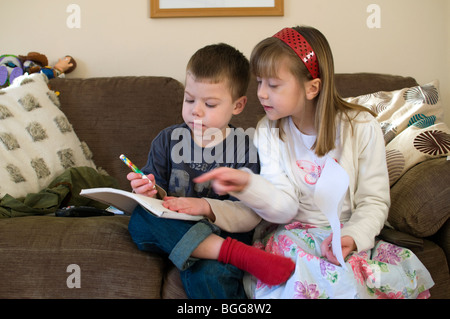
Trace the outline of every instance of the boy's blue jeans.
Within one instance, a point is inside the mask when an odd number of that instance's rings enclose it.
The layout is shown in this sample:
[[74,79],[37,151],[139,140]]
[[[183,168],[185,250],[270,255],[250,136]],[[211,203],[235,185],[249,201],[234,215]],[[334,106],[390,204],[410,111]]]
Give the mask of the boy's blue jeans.
[[141,206],[137,206],[130,219],[128,228],[132,238],[140,250],[168,255],[169,258],[180,271],[181,279],[188,298],[197,299],[229,299],[246,298],[242,282],[243,272],[234,266],[222,263],[215,260],[198,259],[191,257],[192,253],[202,241],[212,233],[217,234],[225,238],[229,236],[248,244],[251,243],[252,233],[232,234],[222,231],[216,226],[204,220],[197,222],[160,218],[156,217],[144,210]]

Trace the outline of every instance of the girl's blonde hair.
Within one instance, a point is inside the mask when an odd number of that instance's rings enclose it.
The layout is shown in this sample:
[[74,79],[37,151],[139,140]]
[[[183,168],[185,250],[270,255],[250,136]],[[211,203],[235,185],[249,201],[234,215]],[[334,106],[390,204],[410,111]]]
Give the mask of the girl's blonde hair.
[[[315,126],[317,134],[316,142],[314,148],[316,155],[323,156],[335,148],[336,136],[336,118],[340,113],[344,114],[350,122],[355,118],[350,118],[349,111],[353,110],[362,111],[366,111],[375,116],[373,112],[362,106],[349,103],[343,100],[338,93],[335,86],[334,63],[331,49],[324,35],[316,29],[311,27],[303,26],[292,28],[302,35],[310,45],[316,54],[319,66],[321,85],[321,89],[316,99]],[[254,75],[260,77],[277,77],[277,73],[280,61],[287,58],[291,73],[302,83],[313,79],[303,62],[293,50],[281,40],[277,38],[271,37],[260,42],[253,50],[250,60],[250,66]],[[277,120],[276,126],[280,129],[281,138],[283,139],[283,133],[281,129],[281,123],[284,119]]]

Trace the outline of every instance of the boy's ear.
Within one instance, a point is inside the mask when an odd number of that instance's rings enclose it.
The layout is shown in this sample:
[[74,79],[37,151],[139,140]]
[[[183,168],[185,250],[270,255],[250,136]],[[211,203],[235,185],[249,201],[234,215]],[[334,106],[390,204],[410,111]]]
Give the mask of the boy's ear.
[[306,88],[306,96],[308,100],[312,100],[320,93],[322,84],[321,81],[321,79],[317,78],[307,82],[306,85],[305,90]]
[[234,108],[232,113],[233,115],[237,115],[241,113],[244,109],[246,104],[247,104],[247,100],[248,100],[246,96],[243,96],[239,98],[234,102]]

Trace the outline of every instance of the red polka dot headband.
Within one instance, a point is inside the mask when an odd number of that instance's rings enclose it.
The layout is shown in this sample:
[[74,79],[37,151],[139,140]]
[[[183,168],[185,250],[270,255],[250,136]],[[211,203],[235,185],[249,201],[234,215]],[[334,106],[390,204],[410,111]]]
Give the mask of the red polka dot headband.
[[305,65],[311,75],[314,79],[319,77],[319,67],[316,54],[310,45],[303,36],[292,28],[285,28],[272,36],[281,40],[294,50],[294,52],[298,55]]

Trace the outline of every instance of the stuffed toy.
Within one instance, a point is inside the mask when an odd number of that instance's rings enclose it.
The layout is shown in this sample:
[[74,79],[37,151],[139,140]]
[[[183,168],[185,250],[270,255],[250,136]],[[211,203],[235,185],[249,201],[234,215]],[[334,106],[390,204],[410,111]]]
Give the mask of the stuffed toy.
[[0,56],[0,87],[7,86],[12,83],[15,78],[23,74],[23,66],[21,61],[18,56],[6,54]]
[[48,61],[46,56],[37,52],[30,52],[25,56],[18,56],[23,63],[24,71],[30,74],[39,72],[43,73],[50,79],[60,76],[63,74],[67,74],[73,71],[76,67],[76,61],[70,56],[66,56],[58,61],[53,67],[48,66]]
[[64,74],[67,74],[73,71],[76,67],[76,61],[70,56],[66,56],[58,61],[53,67],[48,66],[48,60],[46,56],[37,52],[29,52],[26,56],[4,55],[0,56],[0,87],[7,86],[12,83],[15,78],[26,73],[30,74],[39,72],[45,74],[49,80],[56,77],[60,77]]

